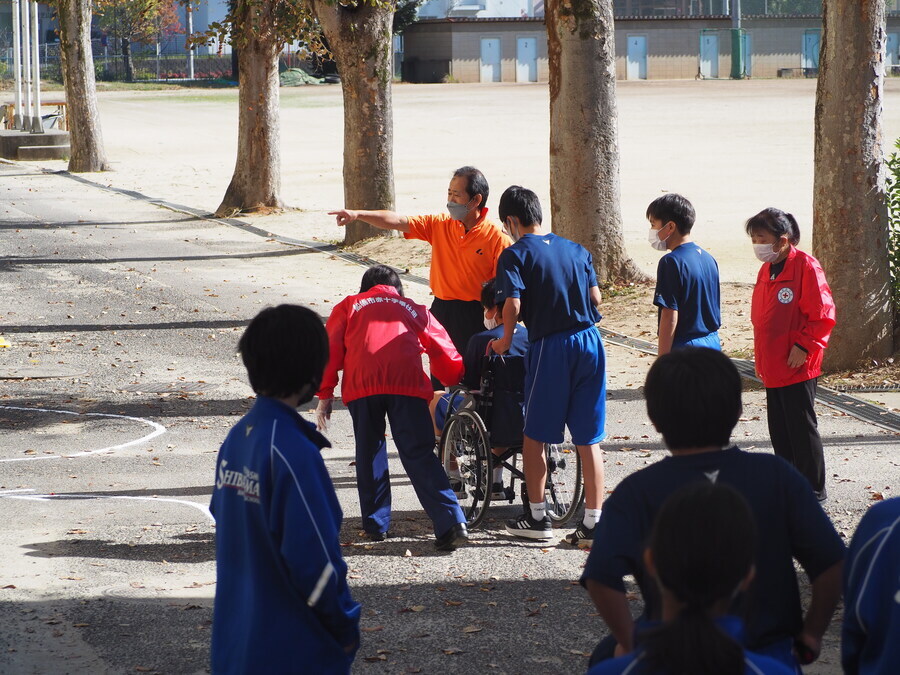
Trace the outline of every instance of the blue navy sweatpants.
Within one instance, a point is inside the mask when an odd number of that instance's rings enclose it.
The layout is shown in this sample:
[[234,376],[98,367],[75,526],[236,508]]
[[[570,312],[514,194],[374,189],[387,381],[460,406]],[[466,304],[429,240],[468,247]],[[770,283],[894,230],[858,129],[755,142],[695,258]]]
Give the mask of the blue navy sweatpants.
[[432,520],[436,536],[441,536],[456,524],[466,521],[446,474],[434,451],[434,433],[427,402],[422,398],[387,394],[364,397],[347,403],[353,423],[356,448],[356,475],[364,529],[368,533],[387,532],[390,524],[391,495],[385,435],[387,415],[401,462],[426,513]]

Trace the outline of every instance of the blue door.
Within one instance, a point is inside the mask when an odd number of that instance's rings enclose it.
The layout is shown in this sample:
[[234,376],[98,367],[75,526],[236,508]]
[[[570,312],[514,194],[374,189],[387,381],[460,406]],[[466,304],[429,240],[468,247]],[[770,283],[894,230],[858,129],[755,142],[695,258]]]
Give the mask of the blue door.
[[641,36],[629,35],[627,39],[627,63],[626,76],[628,80],[637,79],[647,79],[647,43],[646,36]]

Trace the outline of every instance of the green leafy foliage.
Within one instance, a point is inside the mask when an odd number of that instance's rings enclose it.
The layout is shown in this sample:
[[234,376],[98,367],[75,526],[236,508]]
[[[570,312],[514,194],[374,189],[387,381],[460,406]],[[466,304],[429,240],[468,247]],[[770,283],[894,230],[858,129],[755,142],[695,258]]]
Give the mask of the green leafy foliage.
[[178,19],[177,6],[175,0],[96,0],[94,10],[98,16],[100,28],[109,35],[135,43],[150,43],[179,32],[183,30]]
[[[889,221],[889,232],[888,245],[892,300],[894,309],[895,321],[900,317],[900,153],[895,152],[886,161],[887,172],[886,187]],[[900,151],[900,138],[894,145]]]

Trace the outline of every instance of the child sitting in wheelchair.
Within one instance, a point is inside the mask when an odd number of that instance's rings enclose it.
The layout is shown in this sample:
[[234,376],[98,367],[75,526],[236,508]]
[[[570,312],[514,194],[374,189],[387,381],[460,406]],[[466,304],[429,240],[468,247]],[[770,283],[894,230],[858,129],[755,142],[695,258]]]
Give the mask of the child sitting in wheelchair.
[[[484,311],[484,323],[486,330],[471,337],[467,345],[464,361],[465,373],[460,387],[444,392],[437,392],[433,404],[436,431],[440,433],[448,416],[461,409],[476,406],[473,395],[479,397],[479,410],[490,436],[493,455],[500,456],[507,447],[521,446],[523,425],[524,357],[529,346],[527,328],[517,323],[509,352],[498,356],[489,347],[491,341],[502,337],[503,331],[501,318],[503,304],[495,302],[495,279],[490,279],[482,286],[481,301]],[[498,463],[493,472],[491,493],[494,499],[508,499],[503,484],[503,466]],[[447,468],[451,485],[458,496],[465,490],[457,467],[451,464]]]

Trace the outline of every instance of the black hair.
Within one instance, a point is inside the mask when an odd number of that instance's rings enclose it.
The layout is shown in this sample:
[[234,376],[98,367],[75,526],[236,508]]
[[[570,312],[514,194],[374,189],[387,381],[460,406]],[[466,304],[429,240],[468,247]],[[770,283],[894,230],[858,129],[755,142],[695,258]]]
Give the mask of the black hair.
[[542,211],[539,199],[534,192],[526,188],[514,185],[507,188],[501,196],[498,207],[498,216],[503,223],[511,216],[517,217],[523,227],[528,227],[542,223]]
[[752,235],[753,230],[763,230],[773,234],[777,239],[784,235],[794,247],[800,243],[800,232],[798,223],[793,215],[773,207],[768,207],[747,220],[745,228],[747,234]]
[[253,318],[238,342],[238,348],[247,371],[251,386],[257,394],[277,398],[286,398],[298,393],[309,396],[299,403],[311,400],[320,386],[322,376],[329,357],[329,340],[321,318],[313,310],[297,305],[284,304],[264,309]]
[[497,302],[496,291],[496,278],[491,278],[482,284],[481,294],[480,298],[483,309],[492,309],[496,307],[499,311],[503,308],[504,300]]
[[384,265],[374,265],[365,272],[362,278],[360,292],[363,293],[378,285],[387,285],[392,286],[397,289],[398,293],[403,296],[403,288],[398,273],[393,269]]
[[694,208],[689,200],[676,193],[670,193],[661,196],[651,202],[646,211],[646,217],[660,220],[664,225],[670,221],[674,222],[678,231],[682,235],[686,235],[691,232],[696,217]]
[[727,445],[741,412],[741,378],[734,364],[719,351],[707,348],[689,347],[670,352],[658,358],[651,367],[646,378],[644,390],[648,416],[662,436],[667,447],[673,450]]
[[684,605],[676,618],[644,634],[638,639],[644,650],[644,661],[656,672],[664,671],[670,675],[695,675],[699,673],[714,673],[718,675],[742,675],[745,671],[743,647],[715,624],[711,611],[716,604],[733,597],[753,566],[758,535],[754,517],[744,498],[733,487],[702,480],[683,487],[668,498],[657,515],[650,537],[649,544],[658,583]]
[[454,178],[461,177],[466,179],[466,190],[470,201],[477,195],[481,195],[481,201],[477,208],[482,209],[486,208],[487,200],[490,192],[488,183],[482,172],[477,168],[470,166],[465,166],[456,170],[453,175]]

